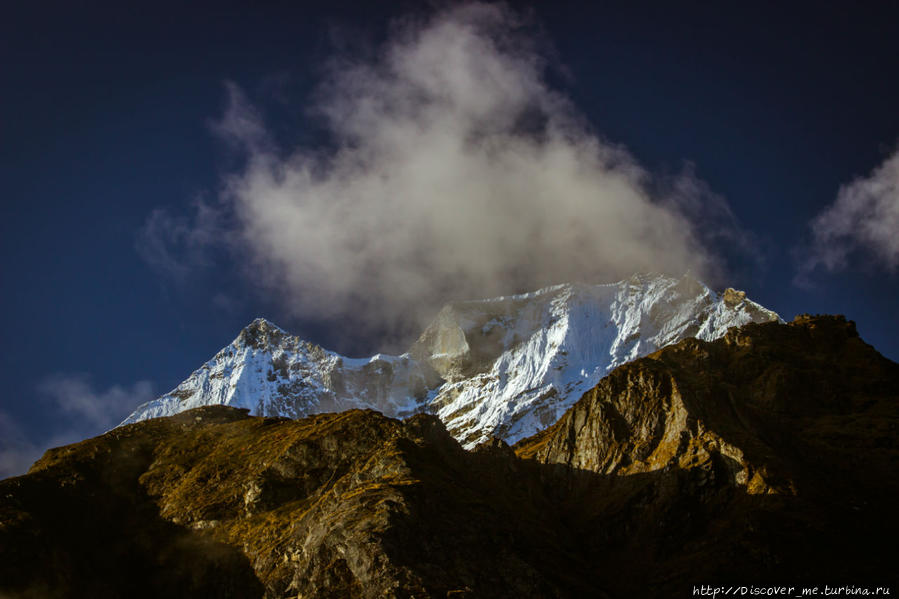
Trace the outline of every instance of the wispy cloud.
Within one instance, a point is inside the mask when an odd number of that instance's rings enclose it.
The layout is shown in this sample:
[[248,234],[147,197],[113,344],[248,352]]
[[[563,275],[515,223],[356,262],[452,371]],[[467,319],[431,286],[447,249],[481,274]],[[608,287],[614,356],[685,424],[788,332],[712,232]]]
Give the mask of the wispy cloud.
[[193,212],[190,216],[176,215],[166,209],[155,209],[147,218],[136,238],[135,247],[138,253],[148,265],[161,274],[176,281],[181,282],[199,267],[208,266],[211,262],[211,249],[221,245],[227,236],[227,232],[222,222],[222,211],[199,199],[192,203]]
[[39,393],[48,400],[52,407],[69,416],[75,421],[102,432],[118,424],[139,404],[152,400],[155,396],[152,383],[148,381],[139,381],[130,386],[113,385],[105,389],[96,389],[87,375],[79,374],[55,374],[42,381],[38,386]]
[[[8,413],[0,412],[0,479],[21,474],[49,448],[79,441],[102,433],[117,425],[138,405],[157,397],[149,381],[139,381],[129,386],[114,385],[98,389],[85,374],[53,374],[37,384],[37,391],[47,416],[41,436],[33,436]],[[59,430],[52,430],[52,422],[61,418],[67,423]]]
[[808,282],[808,277],[818,266],[830,272],[844,269],[849,263],[852,255],[859,251],[871,262],[894,273],[899,265],[899,148],[869,174],[841,187],[834,202],[812,220],[811,227],[813,238],[810,246],[797,251],[799,262],[797,283]]
[[[252,261],[254,279],[279,292],[300,316],[342,317],[356,326],[373,322],[383,329],[417,328],[443,300],[462,297],[481,297],[571,280],[608,280],[637,271],[653,270],[714,276],[724,268],[713,248],[724,231],[745,241],[726,202],[687,169],[672,182],[650,175],[626,149],[601,138],[567,97],[549,84],[546,73],[555,66],[532,27],[507,5],[471,3],[395,24],[386,44],[370,56],[335,56],[309,110],[331,135],[322,147],[282,148],[272,141],[262,115],[235,85],[228,85],[229,107],[215,132],[246,156],[244,168],[227,176],[221,196],[223,221],[231,222],[227,243],[236,258]],[[199,218],[189,226],[153,214],[147,224],[155,239],[172,238],[189,246],[196,239],[219,240]],[[154,253],[160,264],[175,263],[162,242]]]

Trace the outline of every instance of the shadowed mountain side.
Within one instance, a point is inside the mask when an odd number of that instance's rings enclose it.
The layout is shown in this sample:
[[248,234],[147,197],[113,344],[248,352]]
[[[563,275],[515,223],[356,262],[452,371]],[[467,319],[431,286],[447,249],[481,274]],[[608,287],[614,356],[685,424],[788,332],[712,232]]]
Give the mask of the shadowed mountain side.
[[47,452],[30,474],[0,481],[0,598],[12,598],[216,596],[234,598],[261,596],[263,590],[246,555],[237,547],[220,542],[164,518],[140,481],[158,448],[149,439],[108,435]]
[[662,597],[691,595],[692,584],[756,584],[770,581],[850,584],[891,582],[899,523],[895,514],[899,368],[859,340],[851,322],[824,316],[784,325],[752,325],[711,343],[688,340],[616,370],[548,430],[517,445],[518,454],[498,440],[465,452],[435,416],[418,415],[403,422],[366,410],[296,419],[250,417],[234,407],[206,407],[118,428],[102,436],[48,452],[27,475],[0,482],[0,597],[58,596],[423,597]]
[[50,451],[26,475],[0,482],[0,596],[81,596],[81,589],[96,589],[100,596],[241,596],[302,597],[549,597],[604,596],[592,580],[580,576],[588,564],[574,551],[564,527],[542,493],[538,478],[506,448],[502,455],[463,451],[436,417],[420,415],[402,423],[367,410],[321,415],[300,420],[255,418],[229,407],[203,407],[174,416],[125,426],[97,438]]

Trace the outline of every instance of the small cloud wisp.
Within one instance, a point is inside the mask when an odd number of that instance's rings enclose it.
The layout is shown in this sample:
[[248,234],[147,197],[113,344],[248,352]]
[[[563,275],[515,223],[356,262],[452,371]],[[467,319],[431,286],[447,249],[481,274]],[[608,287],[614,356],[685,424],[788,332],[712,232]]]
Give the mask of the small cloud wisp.
[[[23,474],[49,448],[76,442],[102,433],[116,426],[137,406],[156,397],[152,384],[147,381],[139,381],[130,386],[113,385],[105,389],[97,389],[85,374],[56,374],[46,378],[37,385],[38,398],[47,406],[43,434],[36,436],[30,433],[10,414],[0,411],[0,479]],[[65,424],[54,428],[53,422],[62,419]]]
[[811,273],[819,267],[832,272],[846,268],[853,253],[860,250],[868,255],[871,263],[894,273],[899,265],[899,148],[869,174],[841,187],[834,202],[811,221],[812,241],[800,260],[797,283],[807,282]]

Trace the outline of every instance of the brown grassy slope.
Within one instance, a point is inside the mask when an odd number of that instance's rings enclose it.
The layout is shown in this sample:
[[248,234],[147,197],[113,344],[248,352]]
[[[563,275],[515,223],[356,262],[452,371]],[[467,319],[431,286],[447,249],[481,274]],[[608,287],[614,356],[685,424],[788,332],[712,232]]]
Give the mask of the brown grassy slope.
[[538,597],[600,596],[592,581],[578,577],[580,557],[573,552],[530,475],[515,477],[519,463],[510,452],[464,452],[435,417],[419,416],[404,423],[362,410],[298,420],[253,418],[228,407],[208,407],[117,429],[100,437],[48,452],[27,475],[0,482],[0,596],[81,596],[384,597],[505,596]]

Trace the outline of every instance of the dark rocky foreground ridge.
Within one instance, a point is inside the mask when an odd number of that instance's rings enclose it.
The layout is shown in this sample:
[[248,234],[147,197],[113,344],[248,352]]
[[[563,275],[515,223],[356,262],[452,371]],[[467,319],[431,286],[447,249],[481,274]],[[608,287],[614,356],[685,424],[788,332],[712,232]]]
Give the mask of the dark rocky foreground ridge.
[[511,448],[499,441],[466,453],[435,417],[420,415],[401,422],[368,410],[321,415],[299,420],[256,418],[233,408],[209,407],[122,427],[97,438],[47,452],[26,475],[0,481],[0,597],[646,597],[691,596],[693,585],[716,583],[891,584],[895,575],[899,487],[899,367],[859,339],[853,324],[840,317],[800,317],[791,324],[749,324],[712,343],[689,339],[616,369],[551,427]]

